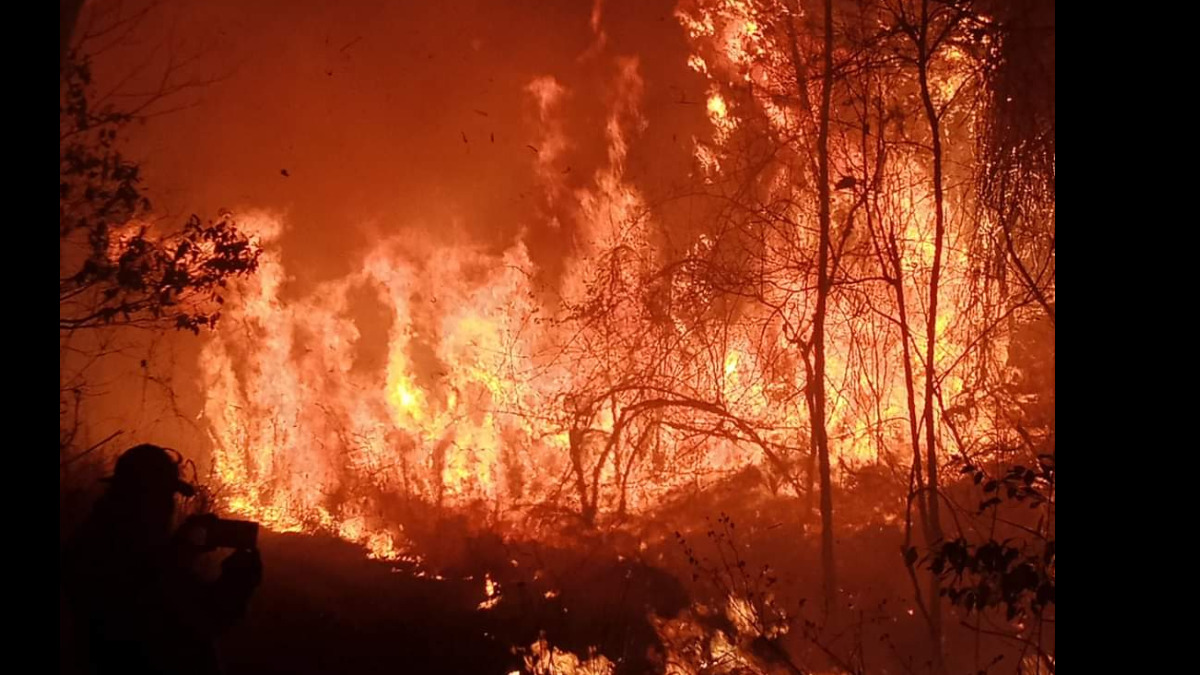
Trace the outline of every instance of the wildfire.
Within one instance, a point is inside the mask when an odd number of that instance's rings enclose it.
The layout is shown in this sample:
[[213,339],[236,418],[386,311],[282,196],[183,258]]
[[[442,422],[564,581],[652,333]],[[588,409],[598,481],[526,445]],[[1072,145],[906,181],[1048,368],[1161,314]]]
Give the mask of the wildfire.
[[[644,85],[636,58],[616,59],[604,133],[608,155],[583,188],[567,186],[559,165],[576,144],[564,133],[563,104],[573,93],[552,76],[534,78],[525,89],[539,135],[529,159],[548,201],[562,205],[581,224],[579,240],[552,294],[533,283],[539,272],[520,241],[499,255],[467,244],[406,237],[378,241],[348,276],[323,282],[304,295],[281,293],[291,275],[277,249],[287,224],[274,214],[249,214],[241,220],[266,246],[258,274],[243,286],[202,355],[204,411],[226,507],[278,530],[327,530],[366,547],[377,557],[395,559],[407,550],[397,504],[416,503],[484,510],[498,523],[513,523],[530,506],[556,500],[591,518],[608,511],[638,512],[683,485],[702,485],[774,456],[801,457],[810,452],[804,396],[808,376],[796,357],[813,300],[810,287],[782,251],[812,249],[812,212],[798,205],[801,181],[782,169],[764,184],[794,227],[764,230],[760,304],[746,302],[725,317],[721,340],[705,342],[696,317],[720,304],[705,265],[727,253],[731,241],[714,232],[698,233],[686,249],[689,260],[659,288],[645,285],[668,261],[655,242],[659,224],[624,170],[628,152],[646,126],[639,112]],[[895,302],[892,286],[863,284],[832,308],[828,323],[829,433],[839,467],[859,467],[909,446],[903,334],[879,311]],[[778,137],[810,134],[794,105],[782,102],[787,62],[763,21],[743,2],[723,2],[678,13],[695,46],[686,64],[709,80],[706,108],[713,135],[694,144],[698,166],[714,185],[750,119],[759,119]],[[944,245],[936,349],[941,400],[951,402],[966,388],[968,366],[1003,361],[1002,338],[975,352],[966,324],[979,309],[966,231],[951,228]],[[884,226],[893,233],[911,329],[923,330],[920,308],[934,261],[934,211],[924,159],[915,153],[892,160]],[[369,345],[350,298],[368,296],[386,319],[386,345]],[[872,232],[859,220],[838,233],[839,247],[872,257]],[[963,53],[942,57],[937,87],[963,87]],[[852,177],[867,160],[855,147],[834,158],[837,174]],[[852,188],[835,193],[833,208],[842,217],[860,206]],[[958,431],[976,439],[993,433],[988,419],[971,419]],[[954,225],[966,214],[952,193],[944,216]],[[498,587],[489,577],[484,604],[499,601]],[[756,84],[744,92],[733,86],[749,78]],[[847,264],[846,276],[870,275]],[[922,354],[908,355],[919,373]]]
[[[511,675],[605,675],[654,667],[672,675],[842,668],[907,661],[947,672],[1017,653],[1027,669],[1053,664],[1054,545],[1054,397],[1053,12],[967,3],[799,3],[774,0],[677,0],[669,17],[638,25],[594,0],[586,17],[564,9],[534,19],[471,10],[449,31],[460,46],[411,30],[418,79],[397,79],[380,34],[350,30],[363,13],[329,9],[337,21],[280,51],[265,40],[244,40],[271,58],[246,59],[297,112],[275,138],[245,140],[255,125],[232,124],[220,147],[259,152],[203,192],[237,181],[272,181],[259,193],[298,214],[250,209],[176,227],[141,200],[140,165],[119,159],[116,130],[146,114],[118,112],[121,93],[88,103],[64,86],[60,122],[96,132],[103,162],[62,136],[60,367],[126,353],[124,330],[148,355],[132,373],[148,377],[180,328],[197,360],[176,370],[169,398],[142,395],[142,408],[183,405],[205,437],[176,443],[212,474],[187,467],[201,497],[185,504],[255,521],[272,532],[320,535],[262,544],[346,580],[345,590],[313,596],[363,613],[341,627],[393,625],[436,595],[434,630],[462,628],[489,641],[464,656],[498,662]],[[106,365],[89,378],[60,376],[61,493],[66,507],[117,434],[91,444],[126,408],[103,394],[80,415],[82,396],[115,371]],[[61,74],[90,82],[94,63],[71,49]],[[449,85],[421,107],[410,97],[439,72]],[[399,9],[378,30],[442,16]],[[331,250],[316,249],[341,224],[365,223]],[[166,419],[136,433],[195,437]],[[333,144],[348,150],[333,163],[309,161]],[[96,59],[97,91],[107,91],[110,65]],[[280,54],[311,59],[279,76]],[[402,169],[388,160],[403,149],[415,159]],[[208,130],[210,115],[187,115],[187,123]],[[117,193],[71,182],[121,183]],[[705,533],[714,556],[692,549]],[[718,526],[698,521],[722,510]]]

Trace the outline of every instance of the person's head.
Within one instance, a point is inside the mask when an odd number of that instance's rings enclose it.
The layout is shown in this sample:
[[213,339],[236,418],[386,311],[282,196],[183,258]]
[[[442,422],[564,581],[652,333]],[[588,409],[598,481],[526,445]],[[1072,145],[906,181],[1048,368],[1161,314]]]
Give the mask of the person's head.
[[126,450],[117,460],[113,474],[105,480],[109,485],[107,495],[113,501],[122,505],[125,515],[150,530],[164,532],[169,529],[174,512],[176,493],[191,497],[194,493],[194,487],[180,479],[180,460],[162,447],[150,444],[142,444]]

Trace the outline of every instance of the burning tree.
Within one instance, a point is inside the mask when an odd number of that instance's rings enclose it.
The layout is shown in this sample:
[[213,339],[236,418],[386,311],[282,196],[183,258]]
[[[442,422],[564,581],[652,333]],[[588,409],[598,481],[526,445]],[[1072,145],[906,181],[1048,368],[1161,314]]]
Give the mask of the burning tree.
[[[1018,437],[1001,393],[1013,372],[1004,355],[1018,317],[1039,305],[1053,319],[1052,233],[1053,155],[1052,129],[1037,128],[1038,170],[1012,169],[1035,186],[1020,192],[1033,203],[1040,245],[1036,277],[1008,243],[1014,228],[980,214],[980,206],[1002,211],[994,164],[981,164],[974,153],[973,130],[1005,118],[984,103],[1005,80],[984,65],[1004,62],[995,54],[1020,35],[1012,25],[986,15],[987,8],[966,3],[884,2],[825,7],[824,13],[812,12],[824,25],[824,46],[835,45],[822,76],[809,75],[814,58],[804,42],[806,13],[796,6],[749,3],[701,4],[684,19],[696,36],[709,37],[715,49],[695,56],[693,66],[711,77],[709,110],[719,131],[713,145],[699,149],[719,194],[747,223],[779,223],[776,250],[797,250],[803,263],[784,276],[814,279],[805,290],[773,283],[815,304],[810,339],[817,341],[825,312],[845,322],[830,328],[832,358],[845,386],[833,396],[849,404],[843,409],[877,430],[907,424],[911,498],[926,547],[939,548],[944,538],[942,471],[943,455],[974,456],[1000,439]],[[942,644],[940,576],[932,573],[923,606],[935,644]],[[980,158],[1001,154],[1011,164],[1016,129],[999,125]],[[826,162],[832,162],[837,179],[832,240],[825,214]],[[774,270],[787,258],[766,253],[753,256],[757,269]],[[814,115],[810,101],[831,91],[837,104]],[[880,432],[873,439],[876,453],[903,448]],[[829,386],[817,370],[809,374],[818,390]],[[1007,283],[1009,270],[1020,272],[1021,289]],[[755,232],[746,240],[770,242],[770,236]],[[1039,183],[1048,173],[1050,202]],[[831,39],[830,14],[840,17]],[[825,122],[833,123],[833,138],[825,137]],[[811,233],[793,245],[795,231]],[[1040,446],[1025,443],[1027,458]],[[821,277],[831,275],[826,295]]]

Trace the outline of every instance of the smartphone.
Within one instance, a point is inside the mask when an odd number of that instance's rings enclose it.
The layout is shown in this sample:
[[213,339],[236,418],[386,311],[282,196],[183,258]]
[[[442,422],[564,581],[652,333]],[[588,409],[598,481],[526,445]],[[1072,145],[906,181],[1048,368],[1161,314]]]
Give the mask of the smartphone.
[[256,548],[259,525],[255,522],[238,520],[216,519],[207,530],[206,537],[206,543],[208,547],[216,548],[251,549]]

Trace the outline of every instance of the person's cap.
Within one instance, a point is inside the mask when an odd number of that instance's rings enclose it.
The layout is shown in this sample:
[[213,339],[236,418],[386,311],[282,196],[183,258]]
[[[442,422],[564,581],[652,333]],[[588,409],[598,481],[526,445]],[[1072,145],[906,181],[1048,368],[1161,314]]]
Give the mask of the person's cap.
[[179,462],[164,448],[150,444],[142,444],[126,450],[117,460],[113,474],[103,480],[117,486],[135,490],[169,490],[191,498],[195,493],[195,487],[179,478]]

